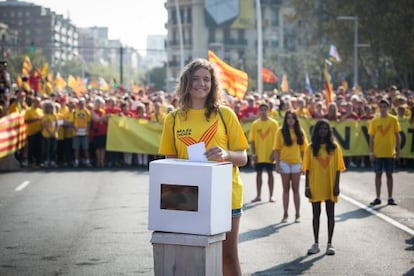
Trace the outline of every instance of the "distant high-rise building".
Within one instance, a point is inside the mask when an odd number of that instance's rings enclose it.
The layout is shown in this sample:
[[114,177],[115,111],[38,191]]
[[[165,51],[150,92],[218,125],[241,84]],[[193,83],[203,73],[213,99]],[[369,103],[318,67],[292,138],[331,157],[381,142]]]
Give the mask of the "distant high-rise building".
[[0,2],[0,22],[7,24],[11,30],[16,30],[18,34],[17,44],[13,46],[13,51],[19,53],[27,53],[31,51],[37,51],[42,53],[47,59],[50,64],[53,64],[70,59],[73,51],[77,49],[79,36],[76,28],[69,19],[65,19],[62,15],[59,15],[47,8],[31,3],[14,0],[8,0],[4,2]]
[[165,43],[166,37],[165,35],[149,35],[147,38],[147,46],[146,53],[145,62],[149,68],[157,66],[163,66],[164,64],[167,60],[167,55],[165,47]]

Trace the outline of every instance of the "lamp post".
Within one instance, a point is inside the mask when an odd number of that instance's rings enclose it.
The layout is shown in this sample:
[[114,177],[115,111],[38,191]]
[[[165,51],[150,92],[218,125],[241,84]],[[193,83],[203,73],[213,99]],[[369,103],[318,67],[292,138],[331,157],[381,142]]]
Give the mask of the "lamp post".
[[73,52],[73,55],[77,57],[78,57],[82,64],[81,71],[82,79],[85,79],[85,71],[86,71],[88,67],[86,62],[82,56],[78,53],[77,52]]
[[354,22],[354,87],[357,87],[358,83],[358,16],[339,16],[338,15],[337,20],[353,20]]
[[263,60],[263,48],[262,27],[262,19],[261,6],[261,2],[260,0],[256,0],[256,7],[257,27],[257,52],[258,56],[257,65],[257,86],[258,92],[262,94],[263,92],[263,80],[262,76]]

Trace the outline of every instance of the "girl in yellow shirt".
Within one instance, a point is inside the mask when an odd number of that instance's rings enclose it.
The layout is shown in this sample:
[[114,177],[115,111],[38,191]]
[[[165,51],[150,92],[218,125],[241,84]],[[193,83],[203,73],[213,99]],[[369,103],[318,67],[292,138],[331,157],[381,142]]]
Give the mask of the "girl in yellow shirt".
[[332,239],[335,222],[335,203],[337,202],[339,193],[339,180],[340,172],[344,171],[345,167],[343,159],[342,151],[338,144],[334,141],[332,128],[326,119],[322,119],[317,122],[313,129],[312,133],[311,144],[306,148],[302,165],[302,169],[306,174],[305,195],[312,204],[313,216],[313,223],[314,243],[308,251],[308,254],[314,254],[319,252],[319,231],[321,208],[321,202],[325,201],[328,227],[328,241],[326,255],[335,255],[335,250],[332,244]]
[[186,146],[200,142],[204,142],[206,147],[205,157],[211,161],[221,161],[226,160],[233,163],[232,202],[232,230],[226,234],[226,239],[223,243],[223,275],[241,275],[241,271],[238,254],[238,239],[241,211],[243,200],[242,196],[243,188],[239,174],[238,166],[244,166],[247,162],[247,153],[248,143],[236,114],[230,107],[220,106],[220,96],[221,92],[217,68],[206,59],[196,59],[185,67],[181,75],[176,91],[178,98],[179,106],[178,110],[168,114],[164,123],[159,150],[159,153],[169,158],[188,159]]
[[277,132],[275,142],[273,147],[276,164],[276,169],[277,173],[280,173],[283,187],[283,197],[282,195],[283,202],[284,214],[281,222],[283,223],[287,222],[288,217],[289,195],[290,188],[292,188],[295,208],[296,213],[295,218],[295,222],[300,222],[300,201],[299,188],[303,153],[308,143],[305,133],[301,127],[296,113],[291,111],[287,111],[284,118],[283,125]]

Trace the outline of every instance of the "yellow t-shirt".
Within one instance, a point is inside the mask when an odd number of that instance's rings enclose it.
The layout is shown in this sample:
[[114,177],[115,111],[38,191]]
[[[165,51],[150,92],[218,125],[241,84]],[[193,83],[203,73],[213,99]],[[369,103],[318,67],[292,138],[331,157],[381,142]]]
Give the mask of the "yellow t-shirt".
[[317,157],[314,156],[312,152],[312,146],[310,145],[305,149],[302,167],[303,172],[309,171],[308,179],[310,191],[312,196],[309,200],[311,202],[318,202],[330,200],[336,203],[339,197],[333,195],[336,175],[337,171],[341,172],[345,170],[342,151],[338,144],[335,150],[328,155],[326,149],[326,145],[322,143]]
[[47,130],[48,128],[51,133],[57,133],[58,131],[58,120],[56,115],[54,114],[45,114],[42,120],[42,126],[43,124],[42,132],[42,136],[45,138],[51,138],[51,136]]
[[293,128],[289,128],[290,134],[291,139],[292,137],[292,145],[288,146],[285,144],[284,139],[282,133],[282,127],[277,132],[275,141],[273,149],[280,151],[279,160],[291,164],[300,164],[302,161],[302,154],[308,145],[308,141],[303,129],[301,129],[304,136],[304,140],[302,145],[297,145],[297,138]]
[[[204,142],[207,149],[215,146],[219,146],[225,149],[236,151],[241,150],[246,150],[248,147],[248,143],[238,119],[233,110],[226,106],[220,108],[223,118],[223,122],[220,118],[219,114],[212,114],[208,122],[204,117],[205,109],[196,110],[192,109],[188,110],[186,119],[181,115],[175,112],[168,114],[164,122],[159,149],[159,153],[163,155],[177,155],[179,159],[188,159],[187,146],[195,143]],[[238,209],[242,207],[243,201],[243,186],[239,174],[239,170],[237,166],[233,166],[232,193],[232,209]],[[175,114],[175,124],[173,130],[174,118]]]
[[86,110],[82,110],[76,109],[73,116],[74,118],[74,127],[75,135],[80,136],[88,136],[90,117],[90,113]]
[[43,117],[43,110],[40,108],[36,108],[32,107],[27,110],[26,110],[24,118],[26,120],[36,119],[40,119],[40,120],[35,121],[28,123],[26,123],[26,127],[27,135],[31,136],[41,131],[42,127],[41,124],[41,118]]
[[374,156],[380,158],[393,158],[396,153],[395,148],[396,150],[396,133],[400,132],[401,128],[398,120],[395,116],[388,114],[388,116],[384,118],[380,117],[380,116],[375,118],[370,122],[368,132],[369,135],[374,137],[373,143],[374,142],[373,146]]
[[70,138],[74,137],[75,134],[73,125],[74,119],[74,111],[72,111],[69,110],[63,114],[64,126],[64,138]]
[[56,114],[56,116],[58,124],[58,140],[63,140],[64,138],[64,129],[63,125],[64,119],[64,114],[60,112]]
[[254,143],[255,149],[255,153],[257,157],[257,163],[275,163],[270,160],[271,155],[277,131],[279,126],[277,121],[273,119],[269,118],[268,120],[264,121],[260,119],[255,120],[252,124],[249,134],[249,142]]

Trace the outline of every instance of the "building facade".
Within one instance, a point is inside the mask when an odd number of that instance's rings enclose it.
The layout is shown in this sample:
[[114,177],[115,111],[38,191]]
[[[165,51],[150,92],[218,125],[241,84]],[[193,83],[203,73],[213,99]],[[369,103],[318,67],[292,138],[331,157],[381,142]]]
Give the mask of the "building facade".
[[[166,41],[167,57],[167,90],[171,89],[179,76],[182,68],[181,51],[180,41],[182,41],[183,59],[184,65],[196,57],[206,58],[209,49],[215,52],[219,57],[232,66],[245,71],[255,73],[250,75],[256,75],[257,69],[257,38],[256,1],[248,0],[221,1],[205,0],[169,0],[164,3],[168,13],[168,21],[166,25],[168,33]],[[284,21],[284,15],[288,9],[283,0],[261,0],[263,44],[263,55],[264,65],[270,69],[276,71],[278,66],[276,53],[284,52],[287,25]]]

